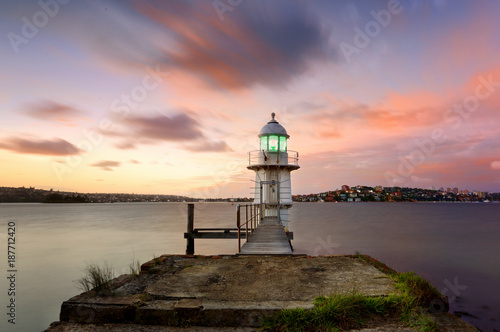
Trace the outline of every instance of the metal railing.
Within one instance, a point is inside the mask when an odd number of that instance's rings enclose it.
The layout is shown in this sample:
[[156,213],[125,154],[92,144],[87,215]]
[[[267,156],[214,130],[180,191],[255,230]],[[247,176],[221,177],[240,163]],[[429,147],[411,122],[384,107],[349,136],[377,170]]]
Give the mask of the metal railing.
[[[246,204],[242,205],[238,204],[237,207],[237,212],[238,246],[238,253],[242,252],[241,251],[241,233],[243,226],[245,230],[245,238],[248,242],[249,234],[250,230],[250,236],[257,227],[260,215],[260,204]],[[245,222],[241,223],[241,206],[245,207]]]
[[[254,150],[249,152],[249,165],[267,165],[269,162],[270,158],[267,159],[267,161],[262,159],[261,152],[263,151],[258,150]],[[297,151],[289,150],[287,152],[288,155],[287,160],[282,160],[278,163],[280,164],[285,165],[291,165],[298,166],[298,164],[299,156]],[[270,154],[276,152],[267,152]]]

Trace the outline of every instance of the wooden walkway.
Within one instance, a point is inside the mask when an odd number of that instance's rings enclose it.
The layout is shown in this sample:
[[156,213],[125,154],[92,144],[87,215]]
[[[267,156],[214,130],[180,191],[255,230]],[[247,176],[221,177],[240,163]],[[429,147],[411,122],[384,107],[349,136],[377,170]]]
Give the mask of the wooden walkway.
[[292,254],[292,249],[290,243],[283,226],[278,223],[276,218],[265,218],[258,226],[245,244],[241,248],[240,254],[247,255],[264,255],[273,254],[281,255]]

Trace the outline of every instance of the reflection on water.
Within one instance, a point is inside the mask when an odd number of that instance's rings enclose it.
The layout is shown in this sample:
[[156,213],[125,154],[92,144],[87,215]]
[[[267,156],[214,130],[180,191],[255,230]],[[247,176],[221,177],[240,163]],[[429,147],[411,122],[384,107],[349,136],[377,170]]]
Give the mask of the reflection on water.
[[[317,254],[351,254],[357,251],[371,255],[400,271],[412,270],[423,275],[452,300],[451,310],[465,312],[480,318],[463,317],[487,332],[500,323],[490,320],[500,317],[500,304],[496,296],[496,283],[500,278],[500,264],[494,255],[500,251],[500,245],[497,240],[500,228],[500,204],[454,204],[378,203],[368,204],[296,203],[291,211],[290,228],[295,233],[294,248],[296,253]],[[135,257],[142,263],[161,254],[183,254],[186,248],[183,234],[186,230],[186,203],[117,203],[113,204],[0,204],[0,220],[5,229],[8,221],[15,220],[17,225],[18,299],[18,322],[14,331],[41,331],[58,318],[61,303],[80,292],[74,286],[73,281],[81,277],[86,263],[107,261],[114,267],[115,275],[128,273],[130,264]],[[195,207],[195,227],[235,227],[235,207],[228,203],[197,203]],[[236,240],[207,240],[195,241],[195,253],[200,254],[234,254],[237,249]],[[12,327],[2,320],[1,331]],[[2,255],[2,266],[6,266],[6,256]],[[1,239],[7,239],[4,231]]]

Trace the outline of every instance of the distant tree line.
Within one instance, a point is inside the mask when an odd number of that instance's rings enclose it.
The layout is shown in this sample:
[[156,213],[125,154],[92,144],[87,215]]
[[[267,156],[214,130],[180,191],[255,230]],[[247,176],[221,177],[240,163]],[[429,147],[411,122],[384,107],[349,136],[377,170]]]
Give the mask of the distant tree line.
[[87,196],[78,194],[79,195],[64,195],[57,193],[54,193],[47,195],[44,201],[42,202],[47,203],[88,203],[90,202]]

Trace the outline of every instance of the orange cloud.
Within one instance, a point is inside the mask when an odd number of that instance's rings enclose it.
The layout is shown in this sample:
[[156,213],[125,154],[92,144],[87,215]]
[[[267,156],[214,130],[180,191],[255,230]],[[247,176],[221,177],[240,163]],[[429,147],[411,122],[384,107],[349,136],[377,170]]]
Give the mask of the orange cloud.
[[402,94],[402,93],[395,91],[388,91],[386,99],[387,100],[383,103],[383,107],[400,111],[413,111],[417,109],[428,108],[426,107],[440,105],[446,102],[441,95],[425,90],[418,90]]
[[371,110],[365,113],[365,118],[371,126],[373,126],[377,129],[398,133],[407,132],[409,128],[416,127],[424,127],[434,125],[442,120],[442,114],[434,109],[429,107],[425,108],[402,111],[398,110],[376,109]]
[[477,108],[487,108],[488,110],[487,116],[491,118],[491,112],[500,113],[500,60],[499,64],[488,69],[474,73],[464,85],[463,90],[465,95],[463,99],[467,98],[469,96],[478,98],[479,103]]

